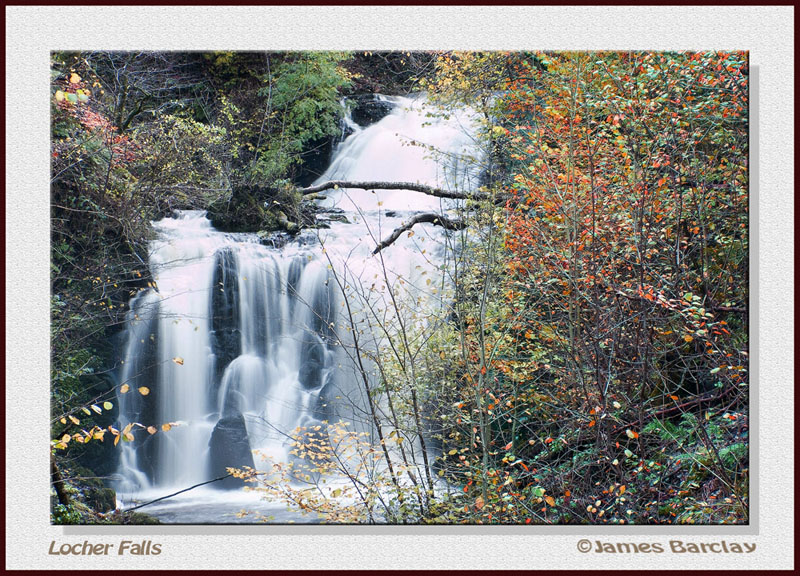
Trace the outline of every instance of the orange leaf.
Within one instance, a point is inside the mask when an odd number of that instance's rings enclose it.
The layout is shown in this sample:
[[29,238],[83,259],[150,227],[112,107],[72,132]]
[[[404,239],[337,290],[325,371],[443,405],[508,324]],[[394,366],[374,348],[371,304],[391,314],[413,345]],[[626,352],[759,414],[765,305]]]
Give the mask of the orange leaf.
[[546,496],[545,499],[546,503],[552,507],[556,506],[555,505],[555,499],[551,496]]

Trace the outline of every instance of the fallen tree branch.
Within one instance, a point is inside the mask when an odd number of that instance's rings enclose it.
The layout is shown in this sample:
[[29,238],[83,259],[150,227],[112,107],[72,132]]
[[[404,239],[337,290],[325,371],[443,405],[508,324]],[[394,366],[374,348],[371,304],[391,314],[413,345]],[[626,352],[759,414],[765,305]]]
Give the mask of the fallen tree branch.
[[390,236],[380,242],[372,252],[376,254],[393,243],[400,237],[402,233],[408,231],[417,224],[424,223],[431,223],[449,230],[462,230],[467,227],[467,223],[462,220],[454,220],[435,213],[423,213],[414,216],[407,222],[394,230]]
[[214,479],[199,483],[189,487],[170,494],[136,506],[122,510],[123,514],[139,509],[152,504],[175,496],[186,492],[196,488],[202,486],[215,482],[220,481],[232,476],[234,475],[231,473]]
[[332,180],[317,185],[299,189],[303,195],[314,194],[326,190],[337,188],[345,188],[369,190],[377,189],[386,190],[409,190],[419,192],[436,197],[450,199],[466,199],[489,200],[496,202],[506,200],[505,196],[498,196],[494,198],[483,192],[472,191],[468,192],[458,192],[411,182],[392,182],[370,181],[362,182],[354,181]]

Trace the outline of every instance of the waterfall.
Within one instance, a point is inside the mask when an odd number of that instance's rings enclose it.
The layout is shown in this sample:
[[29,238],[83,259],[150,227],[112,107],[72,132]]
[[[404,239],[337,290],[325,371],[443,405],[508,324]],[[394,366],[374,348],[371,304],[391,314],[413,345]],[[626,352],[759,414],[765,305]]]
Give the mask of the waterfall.
[[[285,461],[289,436],[296,427],[349,418],[364,410],[363,394],[350,359],[342,351],[346,331],[340,317],[343,299],[358,294],[357,321],[368,325],[365,306],[379,306],[395,280],[400,280],[412,301],[415,286],[439,273],[435,258],[444,234],[438,227],[423,231],[415,238],[399,238],[385,259],[371,254],[377,242],[416,211],[449,211],[455,204],[412,191],[373,191],[336,189],[319,202],[322,210],[331,217],[325,229],[305,231],[280,250],[260,244],[255,234],[231,234],[215,230],[203,211],[184,211],[154,223],[156,238],[150,246],[149,265],[155,284],[131,300],[121,380],[130,390],[119,395],[120,430],[132,422],[172,426],[168,431],[135,430],[135,441],[123,442],[117,490],[123,494],[180,489],[224,474],[227,466],[253,465],[253,449]],[[477,179],[474,172],[460,169],[460,159],[472,150],[468,113],[435,119],[426,114],[423,98],[383,97],[394,106],[386,117],[363,129],[349,119],[349,136],[336,147],[329,169],[318,179],[406,181],[465,189],[476,184],[462,179]],[[365,345],[379,346],[382,335],[365,333]],[[137,392],[142,386],[150,390],[146,397]],[[445,164],[437,154],[443,152],[448,156]]]

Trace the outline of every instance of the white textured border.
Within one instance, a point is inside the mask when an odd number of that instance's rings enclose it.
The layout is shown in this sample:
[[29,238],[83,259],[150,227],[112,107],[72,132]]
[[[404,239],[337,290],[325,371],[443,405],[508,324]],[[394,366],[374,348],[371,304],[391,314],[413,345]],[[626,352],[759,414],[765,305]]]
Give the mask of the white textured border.
[[[384,568],[429,569],[691,568],[790,569],[794,548],[793,488],[793,233],[794,11],[787,7],[569,7],[370,7],[6,7],[7,310],[6,421],[6,569],[129,569],[371,569]],[[119,542],[127,532],[94,530],[91,536],[48,524],[49,375],[48,370],[49,216],[49,50],[90,49],[368,49],[732,49],[750,50],[751,64],[758,72],[758,154],[758,182],[753,181],[753,264],[752,293],[758,297],[758,371],[752,390],[758,401],[759,442],[757,496],[758,535],[724,535],[728,541],[757,541],[757,552],[750,555],[581,555],[575,550],[580,531],[527,535],[468,530],[443,533],[417,528],[400,535],[373,530],[342,532],[229,530],[206,527],[139,528],[126,534],[162,543],[163,554],[153,557],[57,557],[46,554],[50,542]],[[671,536],[713,541],[713,531],[676,528],[657,536],[626,533],[625,542],[666,541]]]

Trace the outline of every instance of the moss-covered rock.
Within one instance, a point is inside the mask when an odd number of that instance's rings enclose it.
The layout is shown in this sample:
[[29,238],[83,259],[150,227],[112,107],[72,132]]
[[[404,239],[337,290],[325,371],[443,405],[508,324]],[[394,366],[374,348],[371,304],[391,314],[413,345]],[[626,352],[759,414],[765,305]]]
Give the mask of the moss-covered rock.
[[302,195],[296,187],[287,181],[281,181],[272,186],[252,186],[235,189],[229,201],[209,206],[208,214],[215,228],[219,230],[233,232],[281,231],[294,234],[300,231],[301,227],[299,223],[307,221]]
[[160,521],[156,518],[145,513],[135,512],[121,515],[121,524],[144,525],[153,525],[160,524]]
[[97,488],[89,490],[86,494],[86,501],[92,508],[98,512],[103,513],[116,509],[116,494],[114,490],[110,488],[105,487],[103,488]]

